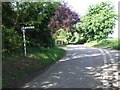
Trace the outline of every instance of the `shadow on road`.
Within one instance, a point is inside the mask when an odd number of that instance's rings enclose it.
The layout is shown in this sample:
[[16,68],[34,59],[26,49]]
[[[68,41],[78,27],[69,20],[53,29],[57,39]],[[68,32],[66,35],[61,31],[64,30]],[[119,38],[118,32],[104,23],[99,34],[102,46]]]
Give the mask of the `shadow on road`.
[[[46,72],[41,75],[37,77],[33,80],[25,85],[24,88],[100,88],[104,85],[108,86],[108,84],[105,80],[104,82],[105,71],[104,73],[105,68],[105,64],[110,65],[111,63],[111,59],[115,58],[114,59],[114,63],[117,63],[118,61],[118,51],[109,51],[109,54],[112,55],[112,58],[103,50],[104,53],[101,53],[102,52],[98,49],[85,46],[75,45],[71,45],[73,46],[66,47],[63,49],[67,50],[67,55],[63,58],[57,62],[47,70],[46,71]],[[106,56],[107,63],[103,62],[105,61],[103,55],[104,54],[105,58]]]

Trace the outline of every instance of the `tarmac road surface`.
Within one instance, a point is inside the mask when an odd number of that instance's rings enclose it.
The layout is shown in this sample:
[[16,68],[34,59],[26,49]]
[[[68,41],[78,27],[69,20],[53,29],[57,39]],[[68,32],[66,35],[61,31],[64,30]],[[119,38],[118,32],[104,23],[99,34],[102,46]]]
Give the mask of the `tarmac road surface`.
[[[119,54],[120,52],[116,50],[107,50],[98,48],[94,48],[89,46],[81,45],[68,45],[70,46],[63,47],[67,52],[66,56],[61,59],[51,66],[49,69],[45,70],[45,72],[35,78],[31,81],[25,84],[24,88],[95,88],[108,87],[111,81],[105,79],[109,77],[110,76],[110,72],[111,71],[111,77],[113,80],[113,74],[112,72],[118,72],[118,64],[116,68],[116,70],[117,71],[113,70],[114,67],[113,64],[117,64],[118,63]],[[108,67],[109,69],[112,68],[111,70],[110,70],[105,69]],[[117,76],[118,78],[118,74],[116,74]],[[109,73],[109,75],[107,74]],[[106,74],[106,78],[105,76]],[[110,77],[109,78],[110,80]]]

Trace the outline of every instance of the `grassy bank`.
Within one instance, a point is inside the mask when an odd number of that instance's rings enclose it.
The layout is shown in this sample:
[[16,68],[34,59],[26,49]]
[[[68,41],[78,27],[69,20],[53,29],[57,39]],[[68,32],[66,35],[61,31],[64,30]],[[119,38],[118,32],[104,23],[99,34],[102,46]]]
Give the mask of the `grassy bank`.
[[100,48],[111,49],[120,50],[120,39],[118,40],[119,39],[110,38],[108,39],[104,39],[98,42],[96,41],[92,41],[85,44],[88,45]]
[[33,75],[37,72],[38,72],[46,67],[51,64],[58,60],[65,55],[65,50],[58,48],[32,48],[28,50],[28,54],[27,57],[16,55],[18,56],[9,57],[11,56],[3,58],[3,75],[2,73],[3,77],[2,77],[3,79],[2,81],[3,87],[19,87],[19,85],[25,81],[25,79]]

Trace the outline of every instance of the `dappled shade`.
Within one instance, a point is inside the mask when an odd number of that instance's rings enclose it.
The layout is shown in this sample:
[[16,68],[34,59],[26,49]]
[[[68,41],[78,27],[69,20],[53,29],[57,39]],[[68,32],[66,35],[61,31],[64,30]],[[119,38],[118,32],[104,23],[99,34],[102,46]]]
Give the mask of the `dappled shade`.
[[[106,81],[104,81],[105,73],[105,71],[104,71],[106,67],[104,63],[105,59],[104,61],[103,55],[106,54],[106,56],[108,68],[111,64],[111,60],[113,57],[116,64],[118,61],[117,57],[116,56],[118,52],[119,51],[108,51],[110,55],[115,56],[110,58],[109,55],[104,52],[105,53],[101,52],[105,50],[94,48],[93,48],[85,46],[75,45],[71,45],[73,46],[64,47],[65,50],[67,50],[67,56],[61,59],[52,66],[45,72],[41,75],[37,77],[30,82],[29,82],[23,87],[26,88],[62,88],[104,88],[109,86],[109,84],[106,85]],[[116,73],[116,77],[118,77],[117,75]],[[113,69],[114,68],[110,69],[113,70]],[[114,83],[115,87],[117,84],[115,85]],[[117,68],[116,70],[118,70]],[[80,57],[77,57],[78,56]]]

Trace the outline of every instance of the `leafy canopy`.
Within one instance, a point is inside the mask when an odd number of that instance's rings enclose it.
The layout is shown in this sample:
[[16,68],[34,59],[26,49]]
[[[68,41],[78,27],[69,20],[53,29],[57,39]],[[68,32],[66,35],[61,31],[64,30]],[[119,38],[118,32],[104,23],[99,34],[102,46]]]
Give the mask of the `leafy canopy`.
[[78,23],[77,24],[77,29],[81,36],[79,37],[87,41],[88,39],[88,41],[93,40],[98,40],[108,37],[108,35],[113,33],[113,29],[115,25],[116,15],[114,9],[114,5],[113,7],[112,3],[108,2],[103,2],[95,5],[91,5],[89,8],[87,14],[82,17],[80,22]]
[[54,14],[55,9],[59,6],[60,3],[58,2],[2,2],[2,23],[3,31],[2,29],[3,35],[2,33],[3,40],[2,44],[3,48],[3,52],[7,53],[11,53],[10,54],[14,52],[15,53],[21,51],[22,51],[23,45],[21,27],[26,25],[29,26],[34,25],[35,27],[35,29],[33,31],[27,30],[26,33],[27,46],[31,46],[29,47],[36,46],[40,45],[38,46],[50,47],[54,46],[54,41],[51,35],[51,31],[48,26],[50,19]]
[[70,28],[69,29],[68,31],[72,32],[71,27],[72,26],[78,22],[79,21],[79,17],[77,13],[73,11],[68,7],[66,3],[62,4],[55,10],[54,16],[51,18],[50,24],[49,22],[49,26],[51,29],[53,34],[57,32],[56,31],[62,28],[66,30],[66,28]]

